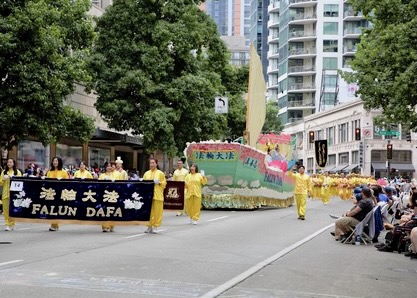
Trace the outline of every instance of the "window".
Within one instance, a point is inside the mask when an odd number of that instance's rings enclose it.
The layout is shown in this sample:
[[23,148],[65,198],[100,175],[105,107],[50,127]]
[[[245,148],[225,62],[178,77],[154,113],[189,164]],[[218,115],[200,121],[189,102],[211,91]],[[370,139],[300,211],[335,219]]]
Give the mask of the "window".
[[[394,146],[393,151],[393,157],[391,161],[391,162],[410,163],[412,162],[412,152],[407,150],[396,150]],[[371,153],[371,158],[372,162],[385,162],[387,154],[386,155],[386,150],[372,150]]]
[[[337,70],[338,68],[338,60],[337,58],[327,57],[323,57],[323,68],[327,70]],[[337,50],[337,44],[336,46],[336,52]]]
[[340,153],[339,156],[339,164],[348,164],[349,162],[349,154],[346,152],[342,153]]
[[334,153],[333,155],[329,155],[328,158],[328,165],[336,165],[336,156]]
[[339,125],[339,139],[338,143],[344,143],[348,141],[348,124],[346,123],[342,123],[344,124]]
[[357,151],[352,151],[352,164],[358,164],[359,162],[359,152]]
[[338,33],[338,23],[336,22],[324,22],[323,25],[323,34],[332,35],[337,35]]
[[338,41],[336,40],[323,40],[323,52],[338,52]]
[[338,75],[325,75],[324,78],[324,86],[330,88],[336,88],[337,84]]
[[307,168],[310,170],[312,170],[314,166],[314,159],[312,158],[308,158],[307,161]]
[[88,163],[90,167],[99,168],[103,167],[105,163],[109,161],[110,159],[110,149],[105,149],[93,147],[89,147],[88,150],[89,151],[88,158]]
[[333,127],[329,127],[325,130],[327,130],[326,134],[327,136],[328,144],[329,146],[335,144],[335,130],[334,125]]
[[20,169],[26,169],[29,164],[33,163],[37,166],[43,169],[48,169],[50,165],[50,149],[49,145],[44,147],[41,142],[31,141],[21,141],[18,145],[18,149],[17,164]]
[[61,157],[63,162],[63,165],[67,167],[70,166],[78,166],[79,163],[82,159],[82,146],[71,146],[64,144],[57,144],[56,147],[56,155]]
[[325,17],[338,17],[339,15],[339,11],[338,13],[339,8],[338,4],[324,4],[324,8],[323,15]]

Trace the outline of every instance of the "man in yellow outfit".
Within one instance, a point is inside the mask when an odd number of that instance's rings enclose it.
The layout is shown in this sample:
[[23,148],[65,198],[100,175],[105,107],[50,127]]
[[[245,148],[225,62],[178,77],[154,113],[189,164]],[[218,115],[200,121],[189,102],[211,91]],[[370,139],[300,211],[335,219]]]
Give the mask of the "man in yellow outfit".
[[331,179],[328,174],[328,172],[324,172],[323,175],[322,179],[323,183],[322,184],[322,188],[321,197],[323,204],[327,205],[330,201],[330,191]]
[[304,173],[306,168],[302,165],[298,167],[298,173],[295,173],[296,168],[294,165],[293,169],[294,173],[292,171],[288,172],[288,176],[295,179],[295,186],[294,195],[297,207],[298,219],[305,220],[306,204],[311,182],[310,176]]
[[[177,169],[174,171],[173,176],[173,181],[180,181],[184,182],[185,180],[186,175],[188,174],[188,170],[184,168],[183,167],[183,162],[182,160],[178,160],[177,165]],[[186,214],[186,201],[184,198],[184,206],[183,210],[178,212],[176,215],[179,216],[183,214]]]

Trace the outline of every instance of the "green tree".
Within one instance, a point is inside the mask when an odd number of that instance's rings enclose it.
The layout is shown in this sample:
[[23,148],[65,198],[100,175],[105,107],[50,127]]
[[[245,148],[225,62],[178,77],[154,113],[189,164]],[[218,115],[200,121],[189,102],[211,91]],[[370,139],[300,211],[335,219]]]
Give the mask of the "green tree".
[[351,65],[354,72],[350,73],[344,73],[343,76],[350,82],[357,82],[359,86],[358,93],[361,97],[367,110],[374,109],[382,109],[383,115],[375,119],[376,124],[389,123],[401,123],[417,129],[417,116],[415,111],[417,102],[417,0],[350,0],[356,11],[361,11],[372,24],[371,28],[364,30],[354,59]]
[[200,1],[188,0],[157,0],[145,1],[121,0],[115,1],[97,21],[98,40],[93,47],[90,66],[95,82],[89,87],[98,93],[96,108],[111,127],[117,130],[128,130],[135,134],[143,136],[144,146],[149,150],[159,149],[173,155],[183,150],[186,142],[204,140],[222,137],[227,127],[227,116],[214,114],[214,97],[226,93],[226,85],[233,86],[232,81],[227,82],[226,74],[234,71],[229,68],[227,51],[219,36],[216,26],[209,16],[198,8]]
[[264,125],[262,129],[262,132],[273,132],[278,134],[282,131],[283,127],[280,118],[279,119],[277,115],[278,115],[279,109],[276,101],[268,101],[266,107],[266,114],[265,121]]
[[74,81],[83,81],[88,79],[85,69],[85,57],[87,49],[91,45],[94,35],[91,19],[86,14],[90,6],[90,0],[59,1],[55,0],[5,0],[0,3],[0,134],[1,145],[9,148],[26,136],[35,136],[45,144],[55,142],[65,135],[85,142],[90,138],[94,130],[93,120],[84,116],[78,111],[65,104],[66,97],[74,91]]

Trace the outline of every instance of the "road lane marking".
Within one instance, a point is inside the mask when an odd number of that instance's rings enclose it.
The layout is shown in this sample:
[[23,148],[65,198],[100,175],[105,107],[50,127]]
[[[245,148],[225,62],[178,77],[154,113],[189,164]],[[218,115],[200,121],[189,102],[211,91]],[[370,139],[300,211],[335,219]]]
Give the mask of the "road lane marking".
[[330,228],[335,225],[333,223],[321,229],[299,241],[280,251],[274,255],[255,265],[237,276],[222,284],[200,297],[201,298],[211,298],[216,297],[230,289],[245,280],[273,262],[276,261],[297,248],[307,242],[316,237]]
[[230,216],[224,216],[216,218],[214,218],[206,221],[208,222],[215,221],[229,217]]
[[125,237],[125,239],[133,238],[143,236],[146,234],[144,233],[140,233],[142,234],[137,234]]
[[24,261],[22,260],[14,260],[12,261],[0,263],[0,266],[2,266],[16,263]]

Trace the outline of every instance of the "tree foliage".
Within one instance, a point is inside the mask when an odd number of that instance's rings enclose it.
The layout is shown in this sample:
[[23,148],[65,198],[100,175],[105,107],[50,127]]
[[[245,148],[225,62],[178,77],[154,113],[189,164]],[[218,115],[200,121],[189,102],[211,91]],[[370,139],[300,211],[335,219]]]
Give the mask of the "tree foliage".
[[228,88],[232,89],[232,102],[235,94],[242,91],[236,80],[245,75],[228,65],[228,55],[224,44],[219,37],[216,26],[209,16],[202,12],[197,5],[199,1],[187,0],[174,0],[170,1],[158,0],[143,1],[121,0],[114,2],[97,22],[98,39],[93,48],[90,66],[94,80],[90,87],[98,93],[96,108],[111,127],[117,130],[129,130],[134,134],[143,135],[144,146],[149,150],[159,149],[173,155],[182,150],[187,142],[203,140],[222,137],[228,125],[227,116],[214,114],[214,97],[220,95],[224,95]]
[[266,107],[266,114],[265,121],[264,125],[262,129],[263,132],[273,132],[278,133],[282,131],[283,127],[283,126],[280,119],[277,115],[278,115],[279,109],[276,101],[268,101]]
[[416,107],[417,101],[417,0],[350,0],[356,11],[361,11],[372,22],[372,27],[364,31],[354,59],[351,65],[354,73],[344,73],[344,77],[351,82],[357,82],[359,86],[359,93],[363,101],[366,109],[382,109],[383,115],[374,120],[377,124],[388,123],[401,123],[417,129],[417,121]]
[[0,133],[1,146],[10,147],[14,145],[20,140],[30,135],[36,137],[45,144],[55,142],[64,136],[69,136],[84,142],[88,140],[94,131],[93,120],[84,116],[79,112],[65,105],[65,98],[74,91],[74,81],[82,81],[86,79],[86,75],[84,58],[86,49],[91,45],[94,34],[91,20],[86,14],[90,6],[90,0],[77,0],[71,1],[59,0],[5,0],[0,3]]

